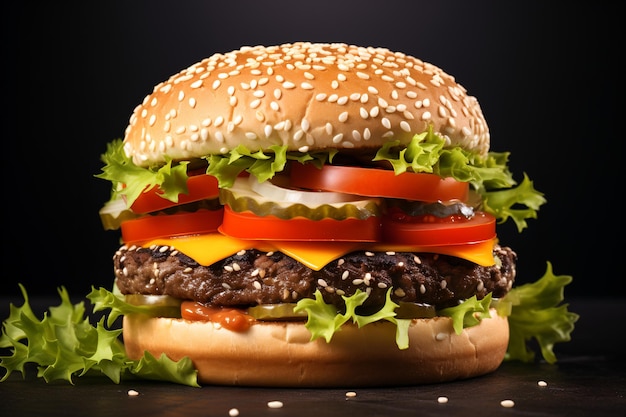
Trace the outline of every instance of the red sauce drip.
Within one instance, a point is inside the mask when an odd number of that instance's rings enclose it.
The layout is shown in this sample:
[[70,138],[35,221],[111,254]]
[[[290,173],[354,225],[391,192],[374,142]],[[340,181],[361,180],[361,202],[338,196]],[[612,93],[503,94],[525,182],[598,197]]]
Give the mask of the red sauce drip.
[[255,320],[252,316],[245,314],[242,310],[234,308],[216,307],[210,307],[197,302],[188,301],[184,301],[181,306],[181,315],[183,319],[194,321],[208,321],[220,324],[222,327],[232,331],[241,332],[247,331]]

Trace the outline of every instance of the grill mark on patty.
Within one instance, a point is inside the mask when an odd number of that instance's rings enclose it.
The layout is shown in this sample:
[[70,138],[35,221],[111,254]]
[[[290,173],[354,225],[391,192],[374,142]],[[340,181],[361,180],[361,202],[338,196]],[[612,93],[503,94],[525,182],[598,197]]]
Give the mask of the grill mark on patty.
[[511,288],[515,279],[517,255],[510,248],[495,246],[493,253],[498,260],[494,266],[483,267],[457,257],[427,253],[355,251],[329,263],[319,271],[312,270],[301,263],[279,252],[265,252],[254,249],[243,250],[209,266],[201,265],[191,258],[169,246],[155,246],[148,248],[122,246],[115,254],[113,260],[117,285],[123,294],[167,295],[217,306],[245,307],[260,304],[295,302],[303,298],[313,298],[316,290],[320,289],[326,301],[342,309],[344,304],[342,296],[350,296],[359,289],[370,294],[361,310],[376,310],[383,306],[388,288],[394,288],[391,297],[393,301],[425,303],[441,308],[453,305],[476,294],[479,300],[491,292],[494,297],[503,297]]

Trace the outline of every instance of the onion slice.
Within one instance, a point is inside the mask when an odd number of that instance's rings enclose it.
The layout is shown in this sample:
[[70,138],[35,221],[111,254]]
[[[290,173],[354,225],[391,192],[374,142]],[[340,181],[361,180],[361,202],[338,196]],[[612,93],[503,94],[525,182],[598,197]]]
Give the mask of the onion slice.
[[[260,183],[252,174],[248,179],[251,189],[260,195],[277,202],[287,202],[314,205],[330,204],[355,201],[364,199],[363,197],[345,193],[318,191],[302,191],[275,184],[270,179]],[[279,178],[273,181],[279,182]]]

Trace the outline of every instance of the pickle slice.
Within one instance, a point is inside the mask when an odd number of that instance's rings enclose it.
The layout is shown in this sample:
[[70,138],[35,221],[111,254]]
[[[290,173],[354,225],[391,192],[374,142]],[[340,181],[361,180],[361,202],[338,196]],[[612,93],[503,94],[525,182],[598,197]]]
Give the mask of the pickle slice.
[[303,217],[313,220],[320,220],[324,218],[332,218],[338,220],[353,218],[363,220],[373,216],[380,215],[381,198],[368,198],[345,202],[323,204],[317,205],[309,203],[277,202],[263,196],[252,190],[247,179],[241,177],[236,179],[232,187],[220,189],[220,202],[225,205],[229,205],[231,209],[237,212],[250,211],[259,216],[273,215],[281,219],[290,219],[296,217]]
[[248,314],[258,320],[265,320],[269,321],[278,320],[303,320],[307,318],[307,314],[306,311],[294,312],[294,309],[297,303],[287,303],[283,304],[262,304],[254,306],[248,308]]
[[399,302],[399,307],[395,310],[396,314],[396,318],[401,319],[426,318],[431,318],[436,316],[436,311],[434,306],[429,304],[420,303],[404,302]]
[[181,318],[181,308],[182,300],[166,295],[153,295],[133,294],[129,294],[125,296],[125,301],[130,304],[138,306],[150,306],[151,308],[149,314],[160,317],[166,317]]
[[101,222],[105,230],[118,230],[122,222],[136,218],[140,216],[127,208],[124,200],[120,198],[108,201],[99,211]]

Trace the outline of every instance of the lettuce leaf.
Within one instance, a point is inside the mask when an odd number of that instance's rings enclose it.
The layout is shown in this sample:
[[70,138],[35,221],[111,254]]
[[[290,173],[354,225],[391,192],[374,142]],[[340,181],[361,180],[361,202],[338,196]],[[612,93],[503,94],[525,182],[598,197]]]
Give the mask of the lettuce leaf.
[[341,330],[341,326],[350,320],[360,328],[370,323],[381,320],[389,321],[397,325],[396,340],[399,349],[408,349],[408,328],[411,320],[396,319],[394,310],[400,306],[391,300],[391,289],[387,292],[385,305],[376,313],[365,316],[360,315],[355,311],[368,297],[367,293],[358,290],[351,296],[341,296],[344,300],[346,309],[345,314],[338,313],[336,307],[331,304],[326,304],[320,291],[316,290],[314,299],[301,299],[294,308],[294,312],[307,311],[308,317],[305,326],[311,334],[311,341],[323,337],[327,343],[331,341],[334,333]]
[[287,160],[296,161],[302,163],[313,163],[320,168],[325,163],[331,161],[338,151],[333,149],[311,152],[287,152],[287,146],[274,145],[267,148],[273,152],[264,153],[263,151],[251,152],[243,145],[239,145],[234,149],[226,154],[210,155],[206,157],[209,164],[206,173],[215,176],[218,180],[219,186],[223,188],[232,186],[237,176],[244,171],[253,175],[261,182],[271,179],[276,173],[284,170]]
[[573,277],[565,275],[558,276],[553,274],[552,265],[548,261],[546,272],[538,281],[514,287],[506,296],[499,300],[497,308],[500,315],[508,315],[510,338],[506,359],[530,362],[535,359],[535,353],[529,345],[532,340],[538,344],[543,359],[550,364],[557,362],[553,349],[555,343],[570,341],[575,322],[579,319],[579,315],[568,311],[567,304],[560,304],[564,299],[564,287],[572,281]]
[[37,364],[37,376],[48,382],[62,380],[73,383],[73,378],[89,374],[100,374],[106,376],[115,383],[119,383],[124,376],[134,376],[146,379],[153,379],[198,387],[197,372],[188,358],[175,362],[164,356],[157,358],[147,353],[139,360],[131,360],[126,355],[123,344],[120,340],[121,329],[112,330],[107,328],[102,317],[94,326],[85,315],[85,307],[83,301],[73,305],[64,286],[58,289],[61,301],[58,306],[50,308],[41,321],[36,317],[31,308],[26,290],[20,285],[25,304],[20,307],[10,306],[10,316],[3,323],[2,334],[0,338],[0,348],[12,348],[12,356],[0,356],[0,366],[7,371],[0,381],[5,381],[13,371],[25,374],[27,364]]
[[491,292],[489,294],[479,301],[475,295],[456,306],[443,309],[437,311],[437,315],[442,316],[447,316],[452,318],[454,330],[456,334],[461,334],[464,328],[479,325],[482,319],[491,317],[489,310],[491,305],[492,299]]
[[[407,349],[409,345],[409,339],[408,335],[411,319],[396,319],[395,309],[400,306],[391,300],[391,290],[387,290],[385,303],[380,310],[370,315],[359,315],[356,311],[368,297],[367,293],[358,290],[351,296],[343,296],[345,304],[345,313],[338,313],[336,307],[331,304],[326,304],[320,291],[316,290],[314,299],[303,299],[299,301],[294,309],[295,312],[306,311],[309,316],[305,325],[311,334],[311,341],[321,337],[330,342],[334,334],[341,330],[341,326],[350,320],[360,328],[370,323],[382,320],[390,321],[396,325],[396,343],[399,349]],[[479,324],[482,319],[490,317],[489,308],[491,301],[490,295],[482,300],[477,300],[475,296],[456,306],[437,311],[437,315],[450,317],[453,322],[453,327],[458,335],[464,328]]]
[[172,160],[168,160],[162,167],[143,168],[136,165],[126,155],[123,149],[123,143],[122,139],[116,139],[107,145],[107,152],[100,157],[105,164],[101,173],[94,177],[112,181],[112,194],[110,200],[114,200],[121,197],[125,199],[127,207],[130,207],[140,194],[159,186],[164,198],[177,203],[179,194],[184,194],[188,193],[187,184],[187,161],[180,162],[173,167]]

